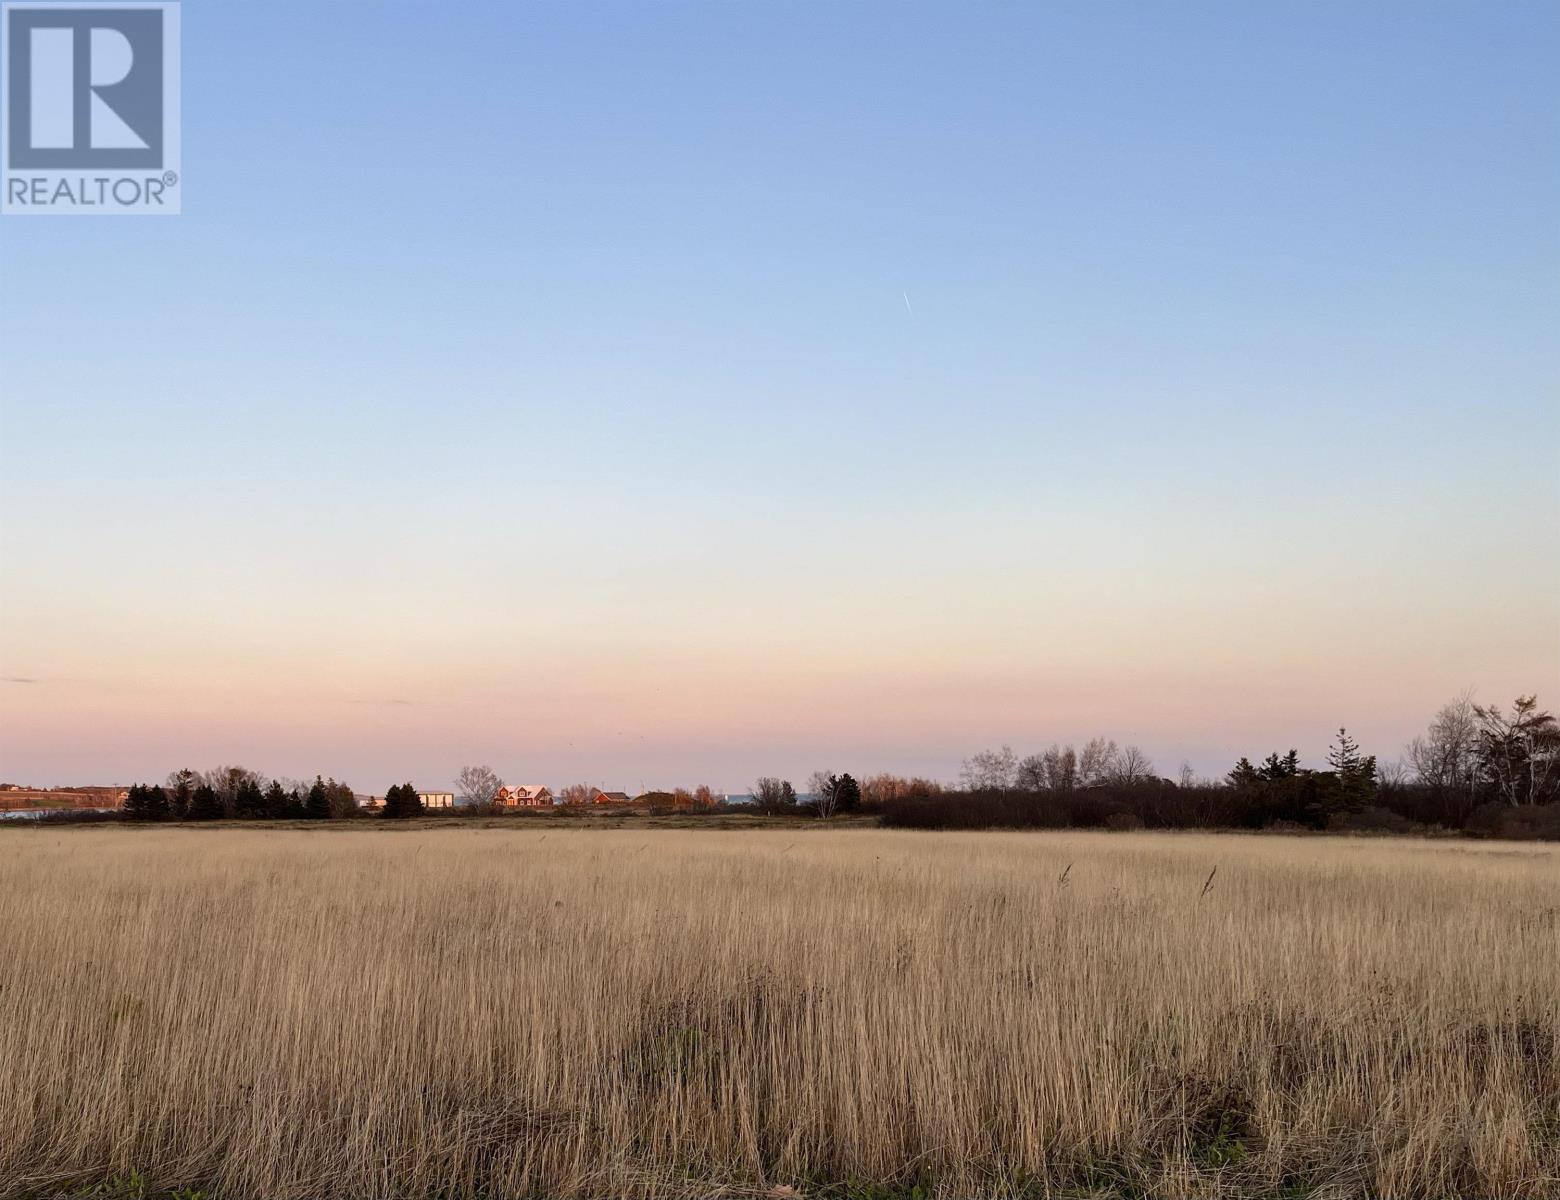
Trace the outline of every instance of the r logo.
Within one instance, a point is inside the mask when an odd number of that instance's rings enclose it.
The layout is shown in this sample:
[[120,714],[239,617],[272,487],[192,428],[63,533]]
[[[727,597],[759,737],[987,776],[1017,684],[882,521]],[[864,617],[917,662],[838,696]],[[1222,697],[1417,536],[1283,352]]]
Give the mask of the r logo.
[[8,168],[29,170],[92,169],[119,170],[160,170],[164,165],[164,11],[155,7],[6,7],[6,79]]

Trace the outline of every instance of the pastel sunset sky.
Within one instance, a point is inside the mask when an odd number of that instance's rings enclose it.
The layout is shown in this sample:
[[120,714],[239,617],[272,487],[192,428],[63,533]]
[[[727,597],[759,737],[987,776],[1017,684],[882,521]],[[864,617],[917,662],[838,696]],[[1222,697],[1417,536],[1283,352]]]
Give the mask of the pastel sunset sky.
[[952,779],[969,752],[1007,741],[1021,752],[1100,734],[1140,744],[1167,775],[1185,758],[1205,773],[1291,744],[1316,760],[1340,723],[1386,760],[1455,692],[1560,703],[1560,7],[1550,3],[904,4],[188,2],[183,16],[184,215],[171,219],[0,219],[0,779],[39,785],[160,779],[172,768],[236,762],[279,775],[447,786],[464,763],[488,762],[510,781],[746,789],[757,774],[889,770]]

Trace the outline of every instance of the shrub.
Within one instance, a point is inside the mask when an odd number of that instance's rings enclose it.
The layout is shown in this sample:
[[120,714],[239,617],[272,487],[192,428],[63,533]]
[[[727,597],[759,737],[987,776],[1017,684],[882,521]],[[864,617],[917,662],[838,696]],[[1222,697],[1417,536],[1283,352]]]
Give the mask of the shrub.
[[1422,827],[1402,814],[1378,805],[1366,807],[1357,813],[1340,814],[1328,824],[1330,829],[1358,832],[1376,832],[1398,834],[1407,834],[1419,831]]

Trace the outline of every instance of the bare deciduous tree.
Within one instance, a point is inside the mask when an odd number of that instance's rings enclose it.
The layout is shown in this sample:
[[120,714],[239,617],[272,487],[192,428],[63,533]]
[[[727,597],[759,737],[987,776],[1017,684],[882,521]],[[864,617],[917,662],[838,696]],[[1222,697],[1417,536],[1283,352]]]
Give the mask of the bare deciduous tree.
[[1010,746],[1004,745],[998,750],[986,750],[976,753],[964,761],[961,771],[961,782],[967,791],[1005,791],[1013,788],[1017,783],[1018,761],[1017,756]]
[[1377,779],[1379,787],[1384,791],[1393,791],[1398,790],[1405,786],[1409,781],[1411,775],[1409,764],[1401,758],[1391,763],[1377,765]]
[[1135,745],[1128,745],[1116,755],[1110,766],[1108,778],[1111,782],[1128,786],[1144,782],[1154,777],[1154,767],[1152,762],[1144,752]]
[[1472,692],[1464,692],[1440,709],[1424,736],[1414,738],[1406,749],[1406,755],[1417,782],[1439,790],[1459,790],[1472,792],[1477,781],[1479,729]]
[[589,804],[596,790],[590,785],[582,783],[565,786],[559,793],[560,804],[575,806]]
[[1415,782],[1429,789],[1441,819],[1458,828],[1479,802],[1480,776],[1478,723],[1473,695],[1470,689],[1460,694],[1438,711],[1425,735],[1414,738],[1405,748],[1404,754]]
[[838,799],[835,776],[829,771],[814,771],[808,779],[808,790],[820,818],[827,819],[833,816],[838,806]]
[[1063,749],[1054,744],[1043,754],[1044,762],[1046,786],[1049,790],[1057,792],[1069,791],[1075,786],[1077,779],[1077,754],[1071,745]]
[[237,765],[227,765],[213,768],[201,774],[200,781],[213,790],[224,813],[229,816],[236,815],[238,791],[247,784],[263,785],[265,778],[260,773]]
[[1119,749],[1114,741],[1096,737],[1089,741],[1078,756],[1077,775],[1079,785],[1085,787],[1096,786],[1109,780],[1115,772]]
[[752,797],[755,808],[759,811],[770,815],[788,811],[795,806],[795,791],[788,782],[774,777],[761,777],[752,786]]
[[504,785],[503,780],[488,766],[464,766],[457,777],[457,785],[464,802],[480,811],[486,811],[492,807],[499,791]]
[[1046,790],[1046,767],[1044,755],[1032,754],[1022,759],[1016,767],[1015,784],[1019,790],[1033,792]]

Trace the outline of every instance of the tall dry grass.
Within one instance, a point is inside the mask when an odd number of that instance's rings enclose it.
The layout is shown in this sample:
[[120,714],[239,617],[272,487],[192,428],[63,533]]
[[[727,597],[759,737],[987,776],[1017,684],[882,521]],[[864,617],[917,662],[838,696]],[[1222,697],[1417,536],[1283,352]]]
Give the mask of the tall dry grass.
[[7,830],[0,834],[0,1195],[50,1194],[137,1172],[153,1186],[235,1198],[762,1195],[789,1186],[809,1195],[849,1181],[941,1195],[1542,1197],[1560,1195],[1560,849],[1522,846],[1179,835],[614,831],[153,829]]

